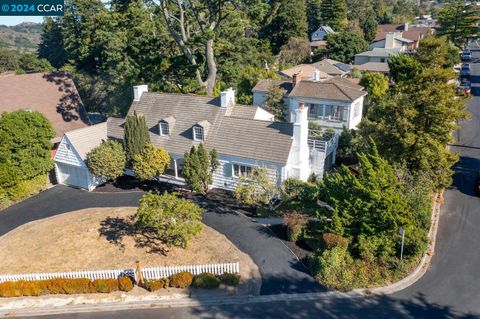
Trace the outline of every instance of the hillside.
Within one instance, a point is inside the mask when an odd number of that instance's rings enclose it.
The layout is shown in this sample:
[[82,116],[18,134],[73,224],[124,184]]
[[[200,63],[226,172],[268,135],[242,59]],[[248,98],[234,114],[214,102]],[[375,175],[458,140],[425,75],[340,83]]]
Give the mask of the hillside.
[[37,49],[38,44],[40,40],[40,36],[42,31],[42,24],[36,23],[25,22],[14,26],[10,26],[0,25],[0,47],[7,47],[11,49],[18,50],[27,50],[32,51]]

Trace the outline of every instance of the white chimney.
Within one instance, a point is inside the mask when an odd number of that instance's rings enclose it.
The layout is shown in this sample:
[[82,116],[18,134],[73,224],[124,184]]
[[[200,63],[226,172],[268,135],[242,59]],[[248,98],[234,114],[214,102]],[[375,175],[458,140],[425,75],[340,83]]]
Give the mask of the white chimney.
[[229,87],[226,91],[222,91],[220,94],[221,102],[221,107],[224,108],[235,105],[235,90],[232,89],[234,88]]
[[395,32],[390,32],[386,34],[385,43],[385,48],[388,49],[394,48],[394,41],[396,34]]
[[318,69],[314,69],[313,74],[313,81],[320,81],[320,71]]
[[300,103],[299,107],[295,111],[295,118],[293,134],[292,152],[292,159],[293,177],[297,178],[301,180],[306,181],[310,173],[310,153],[308,143],[308,107],[305,107],[303,103]]
[[140,101],[140,99],[143,93],[148,92],[148,85],[138,85],[133,87],[134,93],[134,101],[136,102]]
[[404,25],[404,31],[409,31],[409,24],[407,21]]

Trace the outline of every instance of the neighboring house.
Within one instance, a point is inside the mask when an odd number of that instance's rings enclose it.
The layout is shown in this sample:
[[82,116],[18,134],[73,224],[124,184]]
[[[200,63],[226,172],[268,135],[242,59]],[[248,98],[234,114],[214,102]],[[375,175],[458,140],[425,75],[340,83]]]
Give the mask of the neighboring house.
[[401,53],[400,49],[395,49],[375,48],[371,49],[373,50],[363,52],[355,55],[354,62],[355,65],[361,65],[369,62],[386,63],[388,62],[388,58],[391,56],[395,56]]
[[402,37],[402,32],[388,32],[383,39],[372,42],[369,47],[371,51],[374,48],[397,49],[401,52],[411,51],[416,48],[414,48],[414,41]]
[[89,190],[93,190],[97,186],[106,181],[91,175],[85,161],[88,153],[103,141],[107,140],[107,122],[98,124],[68,132],[63,136],[54,158],[55,164],[55,173],[58,183],[69,185]]
[[355,84],[344,78],[334,77],[324,80],[315,77],[305,80],[297,75],[294,75],[292,80],[263,80],[259,81],[252,91],[254,96],[254,105],[261,105],[266,101],[269,88],[273,85],[281,86],[285,91],[284,99],[286,108],[286,112],[288,120],[293,121],[295,109],[302,103],[309,108],[308,120],[320,125],[324,128],[331,128],[339,132],[344,128],[353,129],[362,121],[363,100],[366,93],[360,85]]
[[21,75],[10,74],[0,75],[0,114],[4,112],[11,112],[19,110],[28,110],[37,111],[43,114],[50,122],[56,133],[56,137],[51,142],[57,145],[66,132],[81,128],[88,126],[90,122],[73,81],[67,74],[61,73],[34,73]]
[[351,67],[347,64],[337,61],[330,59],[323,59],[323,60],[310,64],[301,64],[288,69],[283,70],[279,72],[280,76],[291,79],[294,74],[300,74],[302,78],[313,78],[315,70],[320,72],[320,78],[326,79],[326,78],[334,76],[338,76],[342,77],[346,75],[351,72]]
[[389,68],[388,63],[374,62],[369,62],[359,65],[353,65],[353,69],[354,68],[360,71],[375,72],[377,72],[385,74],[389,74]]
[[326,34],[332,34],[336,32],[330,27],[328,26],[320,26],[316,31],[311,34],[311,43],[310,41],[311,50],[313,51],[320,48],[325,48],[327,44],[324,38]]
[[327,34],[332,34],[336,32],[330,27],[328,26],[320,26],[316,31],[311,34],[311,41],[322,41]]
[[410,50],[414,50],[418,48],[419,42],[422,39],[431,32],[432,29],[430,27],[418,26],[411,26],[407,23],[403,24],[390,24],[378,25],[376,36],[372,43],[381,42],[387,38],[387,34],[392,33],[399,34],[400,38],[412,41],[409,45]]
[[[292,177],[306,180],[312,171],[321,177],[325,169],[329,168],[333,162],[336,139],[332,141],[315,141],[308,138],[308,108],[301,105],[293,112],[292,123],[274,122],[273,115],[259,107],[235,104],[235,94],[232,89],[222,92],[220,98],[176,94],[148,93],[148,86],[135,86],[134,91],[134,100],[128,114],[141,114],[145,117],[152,143],[167,150],[171,158],[170,166],[160,180],[177,184],[185,184],[182,174],[184,153],[203,142],[207,149],[217,149],[220,167],[214,172],[213,187],[233,190],[242,175],[249,174],[254,167],[266,167],[270,175],[278,185],[287,178]],[[107,122],[76,132],[77,136],[72,138],[69,132],[61,143],[62,151],[70,145],[72,155],[66,156],[58,154],[55,159],[59,175],[71,176],[72,164],[75,168],[77,177],[60,179],[63,183],[82,188],[91,189],[98,183],[86,171],[83,154],[87,153],[107,137],[121,141],[124,135],[124,119],[109,118]],[[87,135],[93,140],[86,145],[80,145],[74,142]]]

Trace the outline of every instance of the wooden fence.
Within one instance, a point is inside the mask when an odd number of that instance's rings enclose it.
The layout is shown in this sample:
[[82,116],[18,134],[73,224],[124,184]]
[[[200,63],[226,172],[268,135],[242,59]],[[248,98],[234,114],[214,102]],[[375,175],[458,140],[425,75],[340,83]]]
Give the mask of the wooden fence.
[[[120,277],[127,276],[133,277],[137,281],[138,278],[137,269],[124,269],[104,270],[88,271],[68,272],[46,273],[20,274],[14,275],[0,275],[0,282],[26,280],[24,281],[43,280],[58,278],[65,278],[69,279],[80,278],[87,278],[91,280],[100,279],[116,279]],[[173,266],[141,268],[141,271],[143,279],[158,279],[168,277],[178,272],[187,271],[195,275],[197,275],[203,272],[209,272],[218,275],[225,273],[239,273],[239,262],[234,263],[214,264],[199,265]]]

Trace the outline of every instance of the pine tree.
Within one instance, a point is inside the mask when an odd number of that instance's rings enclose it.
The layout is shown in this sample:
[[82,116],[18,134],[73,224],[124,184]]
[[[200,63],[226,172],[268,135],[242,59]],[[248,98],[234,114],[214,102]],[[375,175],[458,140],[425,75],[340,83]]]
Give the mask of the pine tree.
[[67,53],[64,47],[63,37],[60,24],[58,21],[50,17],[45,19],[43,26],[40,43],[38,47],[38,55],[40,58],[44,58],[48,60],[53,67],[58,68],[62,67],[67,60]]
[[150,138],[147,125],[146,124],[144,116],[135,114],[133,115],[127,116],[125,123],[124,130],[124,143],[126,155],[127,163],[131,165],[134,156],[141,153],[146,145],[150,143]]
[[477,24],[479,21],[478,11],[473,4],[468,4],[461,0],[452,0],[448,2],[447,6],[438,13],[438,21],[440,25],[437,31],[439,35],[445,35],[456,45],[462,47],[467,39],[477,32]]
[[269,35],[272,46],[272,50],[274,54],[278,54],[282,46],[288,42],[291,37],[307,38],[307,33],[308,29],[305,4],[305,0],[280,0],[279,3],[274,3],[272,4],[278,6],[277,10],[273,13],[273,17],[271,23],[266,27]]
[[306,3],[307,20],[308,24],[308,34],[309,36],[319,28],[321,24],[321,0],[307,0]]
[[190,152],[185,152],[184,157],[184,162],[183,175],[187,184],[192,190],[192,191],[201,193],[206,196],[213,181],[213,174],[219,165],[217,152],[214,148],[208,154],[202,142],[198,147],[192,146]]
[[321,4],[321,9],[320,7],[321,15],[321,22],[323,25],[327,25],[331,27],[334,31],[338,32],[344,30],[347,22],[347,8],[345,0],[323,0]]

